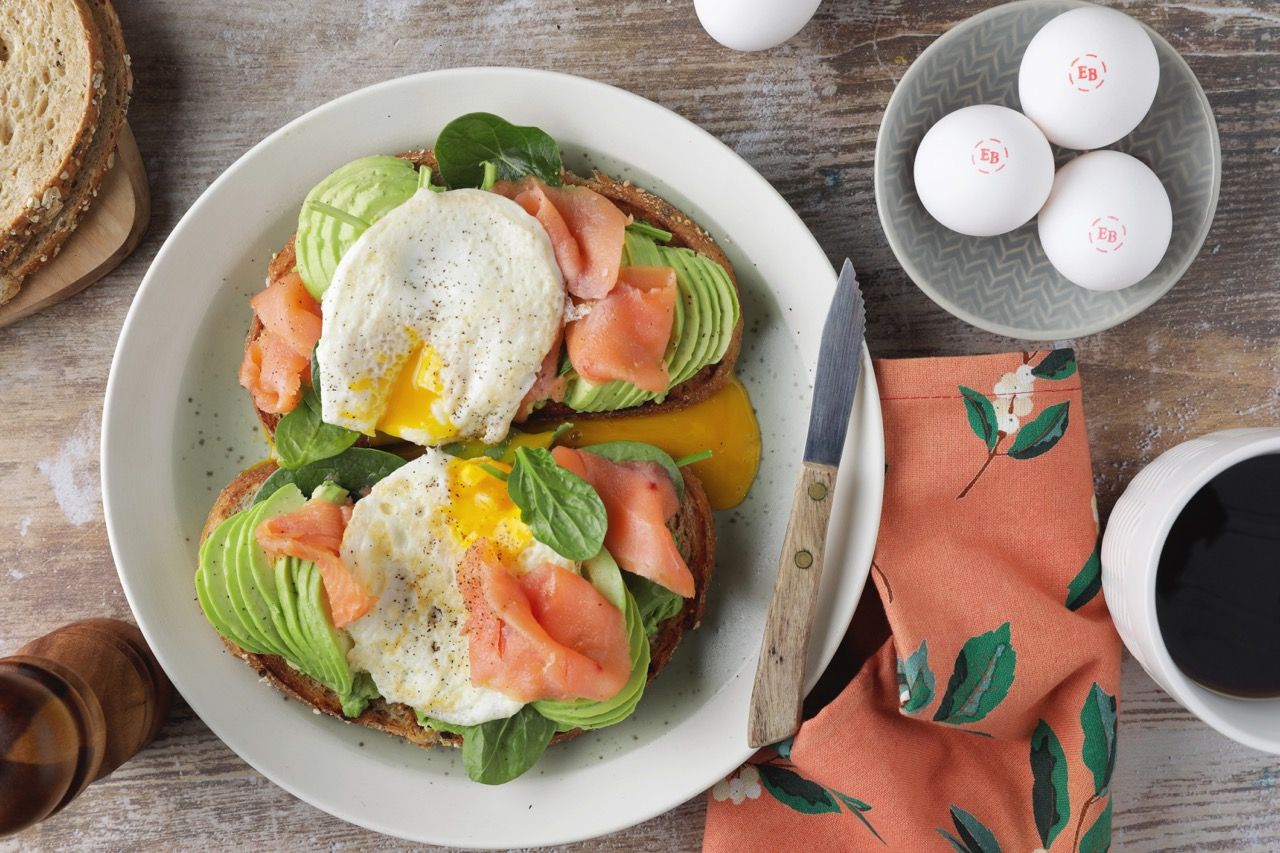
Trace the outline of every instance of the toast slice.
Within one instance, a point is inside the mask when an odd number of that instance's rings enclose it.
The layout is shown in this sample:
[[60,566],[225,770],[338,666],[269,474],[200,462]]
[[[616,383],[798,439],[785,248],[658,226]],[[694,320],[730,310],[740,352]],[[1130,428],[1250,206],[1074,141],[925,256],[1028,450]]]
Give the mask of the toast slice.
[[0,305],[16,294],[23,280],[56,256],[96,197],[108,170],[114,165],[116,146],[132,93],[133,79],[120,21],[109,0],[81,0],[90,13],[101,43],[103,68],[98,120],[91,140],[84,153],[81,166],[67,185],[62,207],[56,215],[45,218],[40,228],[11,256],[0,260]]
[[[561,177],[565,183],[588,187],[613,201],[624,213],[673,233],[672,246],[689,248],[711,259],[724,268],[735,288],[739,286],[732,265],[714,239],[700,226],[677,208],[659,196],[628,181],[618,181],[598,171],[585,178],[564,170]],[[670,391],[662,403],[648,402],[636,407],[609,412],[583,413],[559,403],[548,402],[533,412],[525,422],[538,429],[568,420],[595,420],[631,414],[677,410],[703,400],[725,385],[732,373],[741,349],[744,321],[740,315],[723,358],[715,364],[705,367],[696,374]],[[293,236],[268,264],[267,285],[292,271],[296,264]],[[397,155],[419,167],[424,165],[438,172],[438,165],[431,150],[421,149]],[[274,436],[275,427],[282,416],[257,409],[257,415],[268,435]],[[263,327],[255,314],[246,339],[246,348],[262,333]],[[368,444],[367,439],[361,438],[360,444]]]
[[[685,481],[684,500],[669,525],[695,579],[696,595],[687,601],[682,611],[660,625],[658,633],[652,641],[649,680],[653,679],[669,662],[685,632],[697,628],[701,620],[714,567],[716,537],[711,508],[701,483],[689,468],[682,469]],[[323,685],[292,667],[282,657],[252,653],[223,638],[229,650],[250,665],[265,680],[287,695],[321,712],[348,722],[396,735],[418,746],[427,747],[442,744],[459,747],[463,739],[460,735],[437,731],[419,725],[412,709],[404,705],[375,698],[361,715],[352,719],[343,717],[339,697]],[[259,488],[278,467],[272,462],[266,462],[242,473],[222,490],[213,507],[201,534],[202,543],[224,519],[251,505]],[[555,735],[552,743],[562,742],[582,734],[581,729]]]
[[83,0],[11,0],[0,7],[0,149],[4,166],[0,171],[0,261],[21,249],[35,228],[61,210],[72,178],[78,171],[96,129],[104,86],[102,43],[90,11]]

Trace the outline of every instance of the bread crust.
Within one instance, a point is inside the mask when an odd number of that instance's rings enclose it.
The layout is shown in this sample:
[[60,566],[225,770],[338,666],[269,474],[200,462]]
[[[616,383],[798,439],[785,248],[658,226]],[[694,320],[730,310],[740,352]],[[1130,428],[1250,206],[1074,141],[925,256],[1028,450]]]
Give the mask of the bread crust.
[[[589,177],[581,177],[565,170],[561,172],[564,183],[587,187],[610,199],[626,214],[673,233],[672,245],[689,248],[712,259],[724,268],[736,291],[739,286],[732,264],[717,243],[703,228],[665,199],[628,181],[618,181],[597,170]],[[715,364],[708,366],[670,391],[662,403],[648,402],[618,411],[591,413],[579,412],[563,404],[547,402],[531,414],[524,422],[539,429],[568,420],[580,421],[609,419],[622,416],[679,410],[705,399],[725,385],[733,373],[741,349],[744,321],[740,315],[723,358]],[[268,264],[267,286],[290,271],[296,266],[295,233]],[[426,166],[437,172],[438,164],[431,149],[418,149],[397,155],[419,167]],[[255,407],[258,417],[268,435],[273,436],[281,415],[265,412]],[[262,333],[263,327],[255,313],[246,338],[246,348]],[[368,447],[369,440],[362,437],[358,443]]]
[[31,195],[36,199],[36,203],[21,210],[0,232],[0,263],[17,253],[28,241],[33,233],[39,230],[40,224],[58,213],[68,195],[68,188],[81,166],[83,158],[92,141],[99,120],[102,98],[105,88],[102,39],[89,8],[84,0],[66,0],[79,19],[85,38],[88,77],[85,81],[87,97],[77,130],[67,147],[61,161],[41,186],[35,187]]
[[[695,596],[686,601],[682,611],[659,626],[659,631],[651,643],[650,682],[667,665],[686,631],[697,628],[701,621],[715,564],[716,533],[710,504],[702,484],[689,468],[684,468],[685,493],[678,512],[669,524],[695,580]],[[223,637],[223,642],[232,653],[246,662],[266,681],[288,696],[338,719],[400,737],[416,746],[427,747],[438,745],[461,746],[462,736],[420,726],[413,711],[406,705],[374,699],[360,716],[349,719],[343,716],[338,696],[322,684],[292,667],[282,657],[249,652]],[[259,488],[278,468],[274,462],[265,462],[243,472],[220,492],[202,530],[202,543],[224,519],[251,505]],[[555,734],[551,743],[559,743],[584,734],[582,729]]]
[[95,199],[108,171],[114,166],[117,142],[124,122],[132,92],[133,79],[120,21],[109,0],[83,0],[92,16],[101,40],[104,79],[100,97],[98,121],[80,168],[70,179],[64,203],[56,216],[44,220],[41,227],[11,256],[0,262],[0,304],[15,296],[23,280],[38,270],[57,255]]

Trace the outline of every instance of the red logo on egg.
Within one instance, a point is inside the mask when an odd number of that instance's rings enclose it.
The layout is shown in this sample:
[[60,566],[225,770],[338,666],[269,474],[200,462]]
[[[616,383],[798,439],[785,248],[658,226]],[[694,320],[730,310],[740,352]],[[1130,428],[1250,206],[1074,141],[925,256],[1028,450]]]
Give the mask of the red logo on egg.
[[1106,62],[1094,53],[1085,53],[1072,60],[1067,76],[1069,84],[1078,91],[1085,93],[1093,92],[1101,88],[1105,82],[1108,69]]
[[1118,217],[1111,215],[1096,217],[1090,225],[1088,237],[1090,243],[1097,252],[1108,255],[1121,249],[1127,236],[1127,228]]
[[992,137],[981,138],[974,146],[970,156],[971,163],[981,174],[993,174],[1004,169],[1009,158],[1009,151],[1006,145],[999,139]]

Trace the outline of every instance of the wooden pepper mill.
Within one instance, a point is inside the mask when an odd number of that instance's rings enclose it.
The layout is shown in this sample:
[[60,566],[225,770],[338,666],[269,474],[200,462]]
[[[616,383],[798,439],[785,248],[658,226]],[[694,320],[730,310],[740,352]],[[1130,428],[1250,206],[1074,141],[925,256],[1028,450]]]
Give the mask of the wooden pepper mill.
[[172,687],[135,626],[110,619],[92,619],[69,624],[20,648],[15,656],[0,659],[0,835],[15,832],[42,820],[62,809],[91,783],[109,774],[153,740],[166,718],[172,697]]

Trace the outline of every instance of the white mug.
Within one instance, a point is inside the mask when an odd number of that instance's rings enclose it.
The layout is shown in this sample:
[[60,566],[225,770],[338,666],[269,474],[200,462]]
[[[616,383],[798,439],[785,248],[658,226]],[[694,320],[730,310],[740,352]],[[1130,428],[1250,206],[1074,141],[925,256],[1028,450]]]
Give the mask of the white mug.
[[1124,643],[1150,676],[1178,702],[1216,730],[1245,745],[1280,755],[1280,698],[1260,699],[1229,697],[1210,690],[1189,679],[1172,660],[1161,634],[1156,607],[1156,579],[1161,553],[1170,529],[1193,496],[1214,477],[1233,465],[1253,457],[1280,452],[1280,428],[1244,428],[1216,432],[1185,442],[1160,455],[1134,478],[1116,504],[1110,516],[1101,551],[1103,589],[1110,613]]

